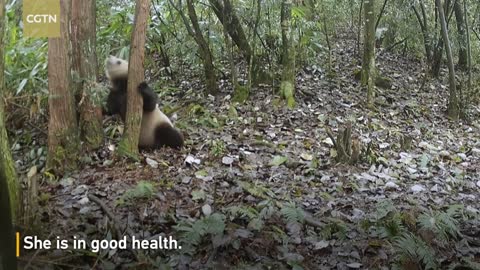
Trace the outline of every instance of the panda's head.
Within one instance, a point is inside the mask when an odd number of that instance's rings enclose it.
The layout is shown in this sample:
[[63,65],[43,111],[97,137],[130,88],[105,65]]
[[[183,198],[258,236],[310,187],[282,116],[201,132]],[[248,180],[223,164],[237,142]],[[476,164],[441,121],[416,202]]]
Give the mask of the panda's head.
[[110,55],[106,60],[105,66],[105,70],[107,78],[111,81],[118,79],[127,79],[128,75],[128,63],[127,61],[117,57]]

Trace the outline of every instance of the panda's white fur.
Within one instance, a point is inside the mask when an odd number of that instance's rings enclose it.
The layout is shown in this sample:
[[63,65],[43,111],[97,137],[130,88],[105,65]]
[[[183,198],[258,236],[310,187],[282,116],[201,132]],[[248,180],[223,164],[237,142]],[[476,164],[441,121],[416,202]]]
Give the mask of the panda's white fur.
[[151,112],[143,112],[142,119],[140,136],[139,141],[139,147],[149,147],[155,144],[156,136],[154,127],[161,125],[165,125],[166,124],[173,127],[173,125],[168,117],[159,109],[157,104],[156,109]]
[[111,81],[116,79],[118,78],[123,79],[121,78],[126,79],[128,76],[128,63],[127,61],[116,57],[111,55],[106,59],[105,68],[105,72],[107,79]]
[[[180,132],[177,131],[168,117],[159,109],[158,104],[155,103],[155,108],[151,111],[143,111],[139,143],[139,147],[146,148],[156,147],[165,145],[173,147],[179,147],[183,146],[183,137]],[[105,72],[108,79],[112,85],[111,89],[112,93],[110,95],[118,96],[120,91],[122,96],[107,102],[117,102],[122,101],[117,105],[126,106],[126,92],[128,73],[128,62],[124,60],[111,55],[107,59],[105,65]],[[120,112],[120,113],[124,121],[125,116]],[[125,114],[126,110],[122,113]]]

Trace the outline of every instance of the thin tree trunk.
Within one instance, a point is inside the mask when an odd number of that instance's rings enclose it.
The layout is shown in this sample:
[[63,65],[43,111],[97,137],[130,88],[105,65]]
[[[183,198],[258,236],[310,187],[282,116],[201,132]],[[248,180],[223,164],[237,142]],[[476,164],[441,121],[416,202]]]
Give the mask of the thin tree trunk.
[[466,37],[465,28],[465,22],[466,14],[464,14],[463,10],[462,5],[459,0],[454,1],[454,10],[457,28],[459,45],[458,54],[458,68],[461,70],[466,70],[468,65],[467,52]]
[[210,94],[216,94],[218,91],[218,87],[216,81],[216,76],[213,63],[213,56],[211,52],[208,44],[206,40],[203,36],[198,21],[194,5],[193,0],[187,0],[187,5],[188,13],[192,26],[195,40],[199,46],[204,65],[204,71],[206,83],[207,92]]
[[136,3],[136,8],[134,26],[132,33],[130,50],[129,69],[127,88],[127,108],[125,120],[125,130],[118,150],[121,155],[129,157],[133,159],[138,159],[138,148],[140,133],[142,118],[142,101],[141,96],[138,90],[138,86],[144,79],[144,69],[145,47],[147,24],[150,12],[150,0],[138,0]]
[[425,8],[423,2],[420,1],[420,7],[422,14],[421,16],[417,9],[412,4],[412,9],[414,12],[421,29],[422,33],[425,51],[426,58],[428,66],[431,66],[432,62],[432,56],[433,52],[432,51],[432,40],[430,36],[429,28],[428,24],[428,20],[426,16]]
[[381,9],[376,22],[375,25],[375,30],[377,29],[380,21],[384,13],[388,0],[384,0],[384,2]]
[[79,150],[79,145],[77,122],[75,112],[74,97],[71,85],[71,70],[69,54],[70,48],[70,0],[60,0],[61,14],[60,22],[61,26],[59,38],[49,38],[48,43],[48,70],[49,108],[50,116],[48,130],[48,152],[47,167],[55,172],[62,173],[66,171],[75,169]]
[[432,61],[431,68],[431,74],[434,78],[438,78],[439,75],[442,62],[443,55],[444,41],[442,37],[439,37],[439,38],[435,47],[433,51]]
[[441,4],[441,0],[436,0],[436,4],[438,11],[441,28],[442,37],[445,43],[445,47],[447,58],[447,63],[449,71],[449,82],[450,88],[449,92],[448,115],[451,119],[458,119],[460,111],[459,104],[459,99],[457,95],[454,64],[450,44],[447,27],[445,15],[444,11]]
[[[440,73],[440,69],[442,64],[443,56],[443,52],[445,44],[445,40],[443,39],[443,35],[440,33],[437,43],[433,50],[433,54],[431,68],[431,73],[434,78],[438,78]],[[442,9],[443,14],[444,13],[445,18],[447,17],[445,14],[449,14],[449,12],[451,16],[453,13],[454,12],[450,12],[450,0],[446,0],[445,4],[441,6],[441,8],[437,6],[437,2],[435,2],[436,9],[437,11],[436,13],[439,18],[438,10]],[[448,29],[448,21],[446,21],[447,31]],[[452,17],[450,16],[449,16],[450,19]],[[441,28],[440,31],[441,33]]]
[[357,56],[360,52],[360,43],[361,33],[362,17],[363,19],[362,12],[363,8],[364,0],[361,0],[359,9],[358,20],[357,38],[356,41],[356,54]]
[[293,108],[295,105],[294,93],[295,87],[295,52],[293,44],[293,33],[291,25],[291,14],[292,0],[283,0],[281,8],[281,16],[282,38],[282,78],[280,86],[280,92],[282,96],[286,101],[289,108]]
[[5,17],[5,4],[4,0],[0,0],[0,87],[0,213],[2,213],[0,220],[0,269],[4,270],[17,269],[15,253],[15,243],[13,227],[13,215],[18,205],[17,195],[19,190],[10,150],[5,124],[3,97],[5,89],[4,80],[4,55]]
[[73,53],[72,66],[75,75],[74,84],[75,92],[78,97],[76,100],[79,106],[80,114],[80,131],[83,139],[86,143],[88,148],[95,149],[101,146],[103,141],[102,114],[99,98],[95,94],[95,90],[97,79],[96,37],[96,0],[72,0],[72,49]]
[[217,17],[226,29],[228,33],[234,42],[240,50],[245,58],[248,64],[252,55],[252,51],[247,39],[240,21],[234,11],[230,0],[223,0],[223,4],[218,0],[209,0],[213,10]]
[[328,33],[326,14],[322,4],[322,9],[323,19],[322,17],[323,23],[323,30],[325,37],[326,42],[328,50],[328,56],[327,54],[328,60],[328,74],[331,74],[332,72],[332,61],[331,57],[332,53],[332,49],[329,37],[329,31]]
[[467,88],[470,96],[472,93],[471,94],[472,84],[472,68],[471,53],[471,49],[470,30],[468,20],[468,12],[466,0],[464,0],[463,3],[464,7],[465,23],[466,36],[467,54],[467,71],[468,75]]
[[374,0],[365,0],[364,3],[365,30],[364,35],[364,51],[362,65],[362,85],[367,85],[367,104],[372,107],[374,98],[375,72],[375,25],[374,4]]

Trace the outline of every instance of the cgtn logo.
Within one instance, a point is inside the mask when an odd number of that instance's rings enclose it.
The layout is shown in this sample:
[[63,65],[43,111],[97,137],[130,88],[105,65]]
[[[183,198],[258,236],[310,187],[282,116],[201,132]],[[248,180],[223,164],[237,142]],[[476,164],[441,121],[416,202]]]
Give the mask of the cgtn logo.
[[57,23],[57,16],[56,14],[52,15],[48,14],[29,14],[27,15],[26,16],[26,21],[29,23]]
[[24,26],[23,32],[24,36],[29,37],[42,38],[46,37],[51,38],[60,37],[60,30],[61,12],[60,3],[66,5],[72,0],[23,0],[23,6],[22,19]]

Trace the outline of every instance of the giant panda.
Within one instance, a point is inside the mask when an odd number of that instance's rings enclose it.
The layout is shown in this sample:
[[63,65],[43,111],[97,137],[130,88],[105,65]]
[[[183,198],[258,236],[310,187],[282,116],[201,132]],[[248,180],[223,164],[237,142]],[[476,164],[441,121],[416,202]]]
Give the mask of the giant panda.
[[[181,148],[184,143],[183,135],[175,128],[169,118],[158,108],[157,101],[157,95],[149,86],[145,81],[138,85],[138,90],[142,97],[143,101],[143,110],[139,143],[139,148],[146,149],[159,148],[164,146],[168,146],[174,148]],[[107,98],[106,107],[103,113],[110,115],[119,114],[124,123],[127,107],[127,89],[128,67],[128,62],[114,56],[110,56],[106,59],[105,68],[106,76],[111,84],[110,91]]]

